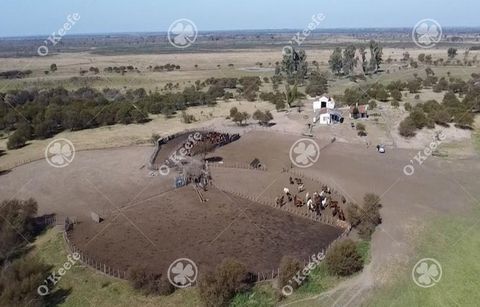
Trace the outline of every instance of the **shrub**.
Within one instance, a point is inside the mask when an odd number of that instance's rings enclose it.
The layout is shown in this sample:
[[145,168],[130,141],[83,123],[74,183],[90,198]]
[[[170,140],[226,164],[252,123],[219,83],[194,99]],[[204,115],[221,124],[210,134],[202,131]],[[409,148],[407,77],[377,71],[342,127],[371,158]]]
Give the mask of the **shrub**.
[[415,124],[411,118],[410,117],[406,117],[400,124],[399,127],[399,134],[402,136],[407,137],[411,137],[415,136],[416,132],[415,134],[416,129]]
[[25,201],[14,199],[3,201],[0,205],[0,216],[3,217],[0,221],[0,263],[17,255],[28,239],[34,235],[36,231],[35,227],[34,218],[37,212],[38,205],[34,199],[31,198]]
[[273,117],[270,111],[263,112],[260,110],[256,110],[253,115],[252,117],[253,119],[258,121],[260,125],[263,125],[268,126],[269,122],[273,119]]
[[392,108],[393,107],[398,108],[400,104],[399,103],[397,100],[393,100],[391,103]]
[[409,81],[408,80],[407,87],[408,88],[410,93],[418,93],[418,92],[421,88],[421,81],[418,79],[414,79]]
[[238,113],[238,109],[236,107],[232,107],[230,110],[230,117],[232,118]]
[[44,281],[48,274],[49,267],[46,265],[33,258],[22,258],[5,267],[0,274],[0,306],[28,306],[33,307],[52,306],[57,304],[49,304],[48,300],[52,296],[41,296],[37,294],[37,289],[40,285],[44,285]]
[[356,227],[358,231],[359,235],[362,239],[369,240],[375,229],[382,221],[380,214],[380,210],[381,206],[379,196],[369,193],[364,196],[363,206],[361,207],[356,204],[351,204],[347,209],[347,218],[352,227]]
[[381,101],[384,102],[388,100],[389,96],[388,92],[382,87],[383,88],[379,88],[376,93],[376,98]]
[[[300,262],[296,259],[288,256],[284,256],[281,260],[279,268],[278,285],[280,289],[289,284],[288,282],[302,269]],[[299,286],[297,283],[293,283],[289,285],[295,289]]]
[[359,123],[356,125],[356,129],[358,132],[357,134],[360,136],[365,136],[367,135],[366,130],[366,128],[364,124],[363,123]]
[[391,95],[393,99],[397,101],[401,101],[402,99],[402,94],[398,89],[394,89],[391,91]]
[[201,299],[207,307],[214,307],[227,306],[236,294],[246,290],[249,288],[248,282],[248,273],[244,265],[233,259],[226,259],[219,265],[218,265],[214,273],[210,272],[206,273],[200,280],[198,285]]
[[356,244],[352,240],[348,239],[334,244],[332,248],[327,252],[326,259],[326,263],[328,272],[333,275],[348,276],[354,273],[359,271],[363,268],[363,264],[362,257],[359,253],[357,249]]
[[349,206],[347,208],[347,220],[353,228],[359,225],[361,221],[361,208],[356,204],[349,204]]
[[168,279],[160,274],[156,274],[149,272],[146,268],[142,267],[134,267],[128,270],[128,277],[129,282],[134,289],[139,290],[146,295],[168,295],[174,292],[175,288],[168,280]]
[[412,105],[409,103],[407,101],[404,105],[405,110],[407,111],[411,111],[412,109]]
[[196,119],[194,115],[188,114],[184,111],[182,111],[182,118],[184,123],[188,124],[192,123],[196,121]]

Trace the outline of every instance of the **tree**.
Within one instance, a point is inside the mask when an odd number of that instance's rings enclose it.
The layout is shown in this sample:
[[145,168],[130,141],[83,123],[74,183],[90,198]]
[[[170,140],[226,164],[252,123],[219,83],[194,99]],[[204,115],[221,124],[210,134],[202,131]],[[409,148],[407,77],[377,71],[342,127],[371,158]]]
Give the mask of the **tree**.
[[425,60],[425,55],[424,53],[420,53],[418,56],[418,58],[417,58],[419,62],[423,63]]
[[280,72],[285,72],[287,78],[287,82],[290,84],[298,83],[303,84],[308,72],[308,65],[307,58],[306,54],[304,50],[296,50],[292,47],[284,49],[289,50],[284,53]]
[[347,239],[334,244],[332,248],[327,252],[326,259],[326,263],[328,272],[333,275],[344,276],[348,276],[359,271],[363,269],[363,261],[361,256],[357,249],[356,245],[351,239]]
[[57,69],[57,65],[54,63],[50,65],[50,70],[51,72],[55,72]]
[[271,115],[270,111],[263,112],[259,110],[256,110],[253,115],[252,117],[253,119],[258,121],[260,125],[267,126],[268,126],[269,122],[273,119],[272,113]]
[[342,50],[340,47],[336,47],[331,55],[328,63],[331,70],[334,74],[339,75],[342,71],[343,67],[342,54]]
[[429,67],[428,66],[425,70],[427,77],[434,76],[435,74],[433,70]]
[[452,47],[451,47],[449,48],[448,48],[447,52],[449,60],[450,59],[456,58],[455,57],[457,54],[457,49]]
[[343,71],[345,75],[351,75],[353,72],[354,67],[356,64],[357,60],[355,57],[356,47],[353,45],[348,45],[343,52],[343,56],[342,61]]
[[359,49],[361,57],[362,65],[362,70],[365,75],[368,71],[368,62],[366,56],[367,52],[365,46],[361,46]]
[[233,259],[225,259],[216,267],[215,272],[208,272],[199,280],[199,284],[198,286],[201,300],[208,307],[217,307],[228,306],[230,302],[237,293],[247,290],[250,286],[248,283],[248,272],[243,264]]
[[418,93],[422,86],[421,82],[418,78],[410,80],[407,83],[407,88],[408,88],[410,93]]
[[318,72],[313,72],[310,76],[309,80],[309,84],[307,86],[305,90],[306,94],[307,94],[313,97],[322,95],[323,94],[327,92],[328,88],[328,81],[326,76]]
[[411,118],[409,117],[407,117],[400,123],[399,128],[399,133],[400,135],[408,138],[408,137],[412,137],[415,136],[416,132],[415,134],[416,129],[415,124]]
[[380,68],[380,64],[382,63],[383,49],[377,41],[371,40],[369,44],[370,51],[371,55],[370,64],[370,68],[373,73],[377,73]]
[[48,300],[52,297],[53,293],[48,296],[40,296],[37,291],[39,286],[44,285],[44,280],[48,277],[50,267],[34,258],[23,258],[13,262],[13,263],[5,266],[0,273],[0,306],[27,306],[34,307],[53,306],[57,304],[49,304]]
[[286,85],[287,104],[290,106],[288,107],[292,107],[292,104],[298,100],[304,97],[304,95],[298,91],[297,85],[296,84],[291,88],[290,86]]
[[381,101],[384,102],[388,100],[389,96],[388,92],[382,87],[378,89],[376,94],[376,98]]
[[37,212],[38,205],[34,199],[31,198],[25,201],[16,199],[6,200],[0,204],[0,216],[4,218],[0,220],[0,263],[1,263],[16,256],[21,248],[25,246],[26,240],[34,235],[36,228],[35,230],[34,218]]
[[21,123],[23,124],[20,124],[16,131],[11,135],[10,136],[7,142],[7,148],[11,150],[12,149],[17,149],[23,147],[30,138],[31,140],[32,134],[32,129],[30,125],[26,123]]
[[402,93],[397,89],[393,89],[390,93],[393,99],[397,101],[401,101],[402,99]]
[[230,110],[230,118],[234,118],[234,116],[238,113],[238,109],[236,107],[232,107]]
[[246,112],[238,112],[236,113],[235,113],[232,119],[235,122],[239,125],[243,125],[245,121],[247,121],[250,117],[250,115]]

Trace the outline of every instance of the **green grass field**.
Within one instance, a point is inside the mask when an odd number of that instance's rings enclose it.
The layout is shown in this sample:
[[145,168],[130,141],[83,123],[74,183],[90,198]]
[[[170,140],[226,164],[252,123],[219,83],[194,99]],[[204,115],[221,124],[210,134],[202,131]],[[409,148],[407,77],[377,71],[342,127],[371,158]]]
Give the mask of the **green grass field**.
[[[146,297],[137,293],[129,286],[127,282],[108,277],[83,266],[76,264],[73,268],[68,271],[53,290],[60,288],[71,292],[59,306],[77,307],[82,306],[103,306],[107,307],[134,306],[199,306],[200,304],[198,295],[196,289],[180,290],[167,297]],[[48,264],[53,266],[53,270],[58,270],[67,260],[67,251],[61,234],[54,230],[49,230],[47,233],[39,237],[34,244],[33,256],[38,257]]]
[[[480,270],[480,263],[477,256],[480,249],[480,209],[475,207],[475,212],[467,217],[444,217],[432,220],[420,235],[418,242],[417,257],[411,261],[410,265],[399,270],[392,285],[376,290],[368,306],[477,306],[480,299],[480,281],[478,277]],[[433,258],[439,261],[442,267],[443,274],[439,282],[431,288],[421,288],[412,281],[411,271],[416,262],[423,258]]]
[[[417,258],[413,259],[408,267],[399,269],[394,282],[388,286],[376,290],[367,306],[478,306],[480,283],[478,276],[480,272],[480,263],[476,255],[480,249],[480,201],[473,204],[473,211],[469,216],[459,217],[442,217],[429,221],[418,237],[416,250]],[[433,258],[440,262],[443,272],[442,278],[433,288],[421,288],[412,281],[411,271],[416,262],[423,258]],[[473,141],[477,151],[480,155],[480,132],[478,126],[473,134]]]

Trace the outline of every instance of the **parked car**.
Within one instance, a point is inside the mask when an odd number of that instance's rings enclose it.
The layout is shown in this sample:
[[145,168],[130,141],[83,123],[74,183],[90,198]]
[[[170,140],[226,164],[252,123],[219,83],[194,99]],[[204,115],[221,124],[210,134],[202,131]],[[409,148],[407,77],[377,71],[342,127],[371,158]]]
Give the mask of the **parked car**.
[[376,146],[378,152],[381,153],[385,153],[385,146],[383,144],[379,144],[378,146],[377,144],[377,148]]

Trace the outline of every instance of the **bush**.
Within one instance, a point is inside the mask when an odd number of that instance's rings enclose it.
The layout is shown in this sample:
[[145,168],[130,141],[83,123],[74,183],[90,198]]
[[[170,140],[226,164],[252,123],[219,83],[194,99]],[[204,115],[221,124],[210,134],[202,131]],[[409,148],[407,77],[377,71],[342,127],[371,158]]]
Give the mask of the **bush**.
[[168,295],[174,292],[175,288],[168,280],[168,279],[160,274],[156,274],[148,272],[147,268],[141,267],[135,267],[130,269],[129,269],[127,278],[131,286],[135,289],[140,291],[146,295]]
[[31,198],[25,201],[14,199],[3,201],[0,205],[0,216],[3,217],[0,221],[0,264],[4,261],[12,258],[18,255],[19,251],[25,246],[26,241],[34,235],[36,231],[35,227],[34,218],[37,212],[38,205],[34,199]]
[[[281,260],[279,268],[278,285],[280,289],[289,284],[288,282],[302,269],[300,262],[296,259],[288,256],[284,256]],[[295,282],[289,285],[296,289],[299,285]]]
[[412,105],[409,103],[407,101],[404,105],[405,110],[407,111],[411,111],[412,109]]
[[366,130],[366,128],[364,124],[362,123],[357,123],[356,128],[356,129],[358,132],[357,134],[360,136],[365,136],[367,135]]
[[401,101],[402,99],[402,94],[398,89],[394,89],[391,91],[391,95],[393,99],[397,101]]
[[356,245],[352,240],[348,239],[334,244],[332,248],[327,252],[326,259],[326,263],[328,272],[333,275],[344,276],[348,276],[361,270],[362,270],[363,266],[362,256],[358,252]]
[[414,122],[413,121],[410,117],[406,117],[400,124],[399,127],[399,133],[401,136],[408,137],[412,137],[416,135],[415,130],[416,132],[416,127]]
[[420,80],[416,79],[415,79],[408,81],[407,86],[407,89],[408,87],[410,93],[418,93],[421,88],[422,85]]
[[230,110],[230,118],[232,118],[238,113],[238,109],[236,107],[232,107]]
[[379,88],[376,93],[376,98],[381,101],[384,102],[388,100],[389,96],[388,92],[382,87],[383,88]]
[[375,229],[382,221],[380,214],[380,207],[381,209],[380,199],[376,194],[369,193],[364,196],[363,206],[361,207],[355,204],[351,204],[347,209],[347,218],[349,222],[353,227],[357,228],[359,235],[362,239],[369,240]]
[[391,103],[392,108],[393,107],[398,108],[400,104],[399,103],[397,100],[393,100]]
[[253,115],[252,117],[253,119],[258,121],[260,125],[263,125],[268,126],[269,122],[273,119],[273,117],[270,111],[263,112],[260,110],[256,110]]
[[49,267],[46,265],[34,259],[22,258],[5,267],[0,274],[0,306],[28,306],[32,307],[53,306],[54,304],[48,304],[48,300],[52,296],[40,296],[37,292],[37,288],[41,285],[45,285],[43,281],[47,278],[49,271]]
[[249,275],[244,265],[233,259],[225,259],[221,264],[217,266],[215,273],[209,272],[204,275],[200,280],[198,285],[201,299],[207,307],[214,307],[227,306],[236,294],[246,290],[249,288],[248,279]]
[[197,121],[194,115],[188,114],[184,111],[182,111],[182,118],[184,123],[189,124]]

